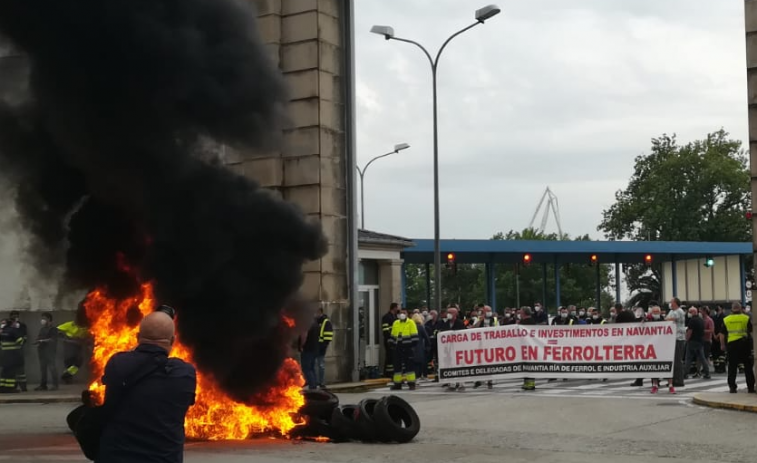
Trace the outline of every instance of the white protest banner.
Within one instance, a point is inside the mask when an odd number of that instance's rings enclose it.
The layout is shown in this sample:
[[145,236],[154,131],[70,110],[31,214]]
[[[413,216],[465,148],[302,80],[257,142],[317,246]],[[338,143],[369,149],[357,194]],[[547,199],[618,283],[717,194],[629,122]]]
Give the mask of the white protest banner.
[[675,347],[675,328],[673,322],[561,326],[513,325],[438,333],[439,374],[441,382],[518,378],[667,378],[672,377]]

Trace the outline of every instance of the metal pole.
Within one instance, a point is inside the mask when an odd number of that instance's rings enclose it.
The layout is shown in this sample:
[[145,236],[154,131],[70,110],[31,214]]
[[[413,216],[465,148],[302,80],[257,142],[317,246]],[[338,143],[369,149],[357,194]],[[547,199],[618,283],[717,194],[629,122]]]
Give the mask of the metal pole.
[[[746,62],[748,90],[747,88],[748,104],[749,134],[750,163],[752,203],[751,201],[752,221],[753,265],[757,266],[757,217],[754,212],[754,198],[757,198],[757,82],[753,77],[757,76],[757,50],[753,39],[757,33],[757,0],[745,0],[745,6]],[[753,336],[753,346],[757,350],[757,336]]]
[[596,263],[596,308],[601,311],[602,310],[601,303],[601,285],[600,268],[600,264]]
[[[543,262],[542,267],[542,302],[544,310],[548,310],[547,301],[547,264]],[[556,312],[557,314],[557,307]]]
[[620,279],[620,265],[617,257],[616,255],[614,268],[615,270],[615,283],[616,303],[621,303]]
[[555,293],[556,301],[556,307],[560,307],[561,303],[561,298],[560,275],[560,264],[556,257],[554,263],[555,290],[557,292]]
[[426,304],[429,308],[429,309],[433,308],[431,297],[431,291],[432,293],[431,285],[430,264],[426,263],[425,266],[426,288]]
[[516,308],[520,308],[521,306],[520,301],[520,297],[519,276],[519,264],[516,263],[515,281],[516,283]]
[[364,196],[364,176],[363,172],[358,167],[358,170],[360,181],[361,208],[361,229],[365,231],[365,227]]
[[433,108],[433,160],[434,204],[434,249],[435,253],[434,262],[435,302],[437,310],[441,313],[442,304],[441,297],[442,293],[441,288],[441,262],[440,239],[440,217],[439,194],[439,170],[438,147],[438,125],[437,102],[437,62],[432,63]]
[[678,297],[677,276],[677,267],[676,256],[672,254],[671,259],[671,271],[672,285],[671,290],[672,288],[672,294],[666,299],[670,300],[674,297]]
[[349,209],[347,214],[348,240],[348,274],[347,279],[349,291],[349,300],[348,311],[350,308],[352,355],[352,381],[359,381],[360,357],[359,350],[360,342],[358,304],[359,297],[358,284],[359,277],[358,246],[358,235],[356,215],[357,209],[355,198],[356,189],[354,173],[357,167],[356,142],[355,96],[354,33],[354,0],[348,0],[342,3],[341,18],[344,48],[343,59],[345,77],[343,83],[345,130],[344,129],[347,184],[347,202]]

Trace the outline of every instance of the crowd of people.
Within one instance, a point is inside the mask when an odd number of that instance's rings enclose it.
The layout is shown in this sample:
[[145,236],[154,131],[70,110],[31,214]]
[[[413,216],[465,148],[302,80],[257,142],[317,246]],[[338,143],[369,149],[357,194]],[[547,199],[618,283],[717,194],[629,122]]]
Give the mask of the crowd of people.
[[[584,308],[573,305],[559,307],[555,315],[551,317],[539,302],[519,309],[507,308],[497,314],[489,305],[481,304],[463,313],[457,304],[452,304],[440,312],[425,308],[410,310],[393,303],[381,320],[385,352],[384,376],[392,380],[392,389],[399,390],[406,384],[410,390],[414,390],[417,382],[432,378],[439,383],[436,339],[440,332],[519,324],[526,325],[600,325],[610,323],[648,323],[671,321],[675,323],[676,331],[675,361],[673,374],[665,386],[672,395],[691,376],[709,379],[712,370],[721,373],[728,372],[728,384],[731,392],[737,392],[736,377],[738,372],[743,371],[746,377],[747,391],[751,393],[755,391],[753,367],[751,307],[742,308],[741,303],[732,303],[729,315],[723,305],[717,305],[713,311],[707,305],[685,305],[677,298],[673,298],[665,309],[657,302],[650,303],[647,310],[641,307],[626,307],[616,303],[606,314],[594,307]],[[465,383],[442,384],[447,390],[465,391]],[[522,388],[528,392],[537,389],[533,379],[525,378]],[[651,394],[660,390],[660,378],[651,378]],[[643,387],[643,379],[637,379],[631,386]],[[474,382],[473,388],[483,387],[483,382]],[[492,380],[485,384],[490,390],[493,386]]]

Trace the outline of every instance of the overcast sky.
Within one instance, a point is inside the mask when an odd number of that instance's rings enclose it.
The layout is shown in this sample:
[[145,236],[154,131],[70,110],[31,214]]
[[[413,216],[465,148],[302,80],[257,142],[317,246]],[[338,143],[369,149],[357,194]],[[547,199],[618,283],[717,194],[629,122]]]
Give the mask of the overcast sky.
[[[649,151],[650,139],[665,133],[676,133],[681,141],[693,140],[722,127],[741,140],[747,140],[747,121],[743,0],[524,0],[499,2],[502,14],[456,38],[445,51],[439,66],[439,110],[441,201],[441,233],[443,238],[487,238],[499,231],[526,228],[547,185],[559,198],[563,231],[574,235],[587,233],[601,239],[596,229],[603,209],[612,204],[614,192],[625,187],[632,171],[634,157]],[[487,3],[468,0],[357,0],[356,24],[358,160],[361,165],[404,141],[413,147],[372,164],[366,175],[366,228],[413,238],[433,238],[432,118],[430,66],[418,48],[369,33],[372,24],[393,25],[397,36],[417,40],[434,52],[449,35],[472,22],[475,10]],[[552,218],[546,231],[557,231]]]

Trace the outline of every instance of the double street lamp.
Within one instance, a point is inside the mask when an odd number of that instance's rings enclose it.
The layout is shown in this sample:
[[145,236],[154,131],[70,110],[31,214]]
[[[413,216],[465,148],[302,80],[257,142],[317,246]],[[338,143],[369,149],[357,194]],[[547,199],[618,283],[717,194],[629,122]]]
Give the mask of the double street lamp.
[[362,169],[358,166],[356,166],[360,177],[360,185],[361,207],[361,211],[360,215],[361,219],[361,229],[365,229],[364,195],[364,176],[367,169],[373,162],[377,160],[399,152],[406,149],[410,147],[410,145],[406,143],[401,143],[394,146],[394,150],[385,154],[375,157],[368,162]]
[[387,40],[396,40],[414,45],[421,49],[427,58],[431,67],[432,75],[433,99],[433,165],[434,187],[434,260],[435,302],[436,308],[441,314],[441,266],[439,200],[439,174],[438,141],[437,92],[437,73],[440,56],[452,39],[493,17],[501,12],[500,8],[495,5],[488,5],[476,11],[475,16],[476,22],[460,30],[449,37],[442,45],[434,58],[424,46],[417,42],[412,40],[396,37],[393,27],[376,25],[371,28],[371,32],[383,36]]

